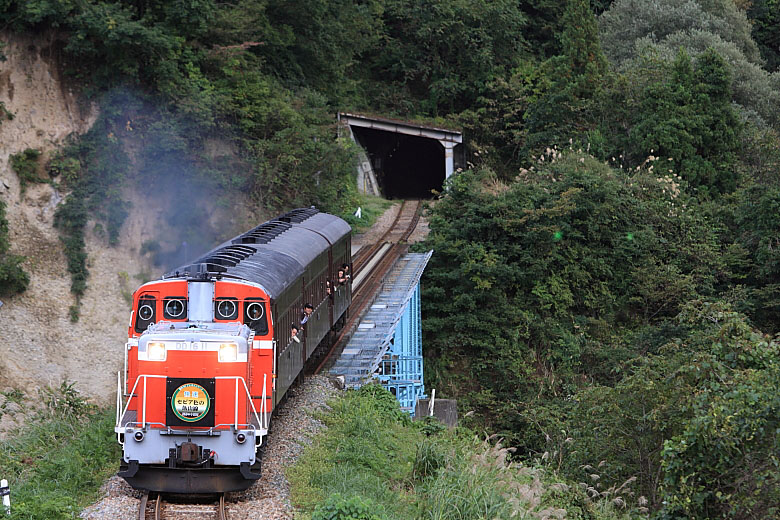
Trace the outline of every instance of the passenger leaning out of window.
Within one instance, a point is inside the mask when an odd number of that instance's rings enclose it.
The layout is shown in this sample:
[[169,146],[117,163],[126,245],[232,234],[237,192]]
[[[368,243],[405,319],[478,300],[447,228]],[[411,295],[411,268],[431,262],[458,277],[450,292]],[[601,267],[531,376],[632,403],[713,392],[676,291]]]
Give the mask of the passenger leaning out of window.
[[300,343],[301,340],[298,336],[299,330],[297,326],[293,324],[292,326],[291,324],[291,340]]
[[308,304],[305,304],[301,318],[301,325],[303,325],[308,321],[310,317],[313,312],[313,307],[311,304],[307,303]]

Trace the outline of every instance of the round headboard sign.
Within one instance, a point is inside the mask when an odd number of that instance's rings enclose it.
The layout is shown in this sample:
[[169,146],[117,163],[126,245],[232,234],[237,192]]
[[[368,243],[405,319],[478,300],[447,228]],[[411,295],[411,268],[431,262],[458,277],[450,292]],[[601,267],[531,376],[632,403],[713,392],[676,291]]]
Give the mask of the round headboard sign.
[[171,406],[174,413],[179,419],[188,422],[197,422],[206,416],[210,408],[210,397],[205,389],[200,385],[193,383],[187,383],[178,387],[173,393],[171,399]]

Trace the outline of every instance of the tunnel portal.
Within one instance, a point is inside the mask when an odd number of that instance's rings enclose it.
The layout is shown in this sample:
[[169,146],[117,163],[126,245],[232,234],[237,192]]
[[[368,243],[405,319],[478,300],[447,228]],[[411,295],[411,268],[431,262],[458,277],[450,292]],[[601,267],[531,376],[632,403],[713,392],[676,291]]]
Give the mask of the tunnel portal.
[[[453,172],[456,165],[460,165],[460,153],[461,133],[456,131],[422,126],[404,122],[352,114],[341,113],[338,117],[348,128],[352,137],[366,153],[367,159],[359,168],[359,187],[362,191],[380,193],[390,199],[415,198],[431,198],[433,190],[442,191],[444,182]],[[376,185],[373,190],[368,188],[372,183]]]
[[441,191],[445,178],[444,149],[439,142],[432,139],[363,128],[355,128],[353,132],[356,140],[367,153],[383,195],[390,199],[413,198],[431,198],[431,190]]

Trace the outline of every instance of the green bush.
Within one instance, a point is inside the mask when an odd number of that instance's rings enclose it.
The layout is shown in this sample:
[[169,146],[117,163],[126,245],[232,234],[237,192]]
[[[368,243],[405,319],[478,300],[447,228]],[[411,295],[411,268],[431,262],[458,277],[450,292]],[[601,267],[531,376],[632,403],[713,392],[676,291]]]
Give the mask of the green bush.
[[[86,227],[90,219],[101,219],[106,225],[106,233],[109,245],[117,245],[121,227],[128,214],[128,204],[121,198],[120,189],[128,170],[127,157],[120,145],[113,136],[113,127],[107,114],[102,115],[87,134],[69,143],[51,164],[63,174],[63,183],[72,190],[54,212],[54,225],[59,231],[71,279],[71,292],[77,300],[70,310],[70,319],[74,322],[78,320],[80,300],[86,290],[89,275],[85,239]],[[110,115],[116,98],[109,96],[104,107]]]
[[418,443],[414,462],[413,473],[414,478],[420,480],[435,477],[438,471],[446,465],[447,454],[443,447],[437,440],[427,437]]
[[382,520],[382,517],[375,513],[375,505],[369,500],[365,500],[356,496],[349,498],[342,497],[339,493],[334,493],[322,504],[316,507],[312,516],[312,520]]
[[312,519],[329,518],[364,518],[363,514],[372,514],[367,518],[454,520],[527,518],[554,514],[576,519],[611,519],[624,517],[610,501],[627,495],[619,494],[589,499],[585,491],[564,483],[556,475],[520,464],[509,459],[513,450],[491,440],[479,441],[466,431],[443,430],[429,436],[417,423],[401,420],[392,412],[400,408],[389,392],[373,384],[358,391],[351,391],[329,403],[332,409],[321,417],[327,429],[318,433],[295,465],[288,472],[293,503],[305,512],[313,511]]
[[110,475],[116,471],[119,449],[113,432],[114,410],[98,410],[75,391],[72,383],[64,382],[58,389],[49,388],[43,391],[44,405],[29,417],[22,428],[7,435],[0,443],[0,473],[9,480],[12,496],[12,519],[39,520],[63,520],[76,518],[81,509],[97,498],[100,487]]
[[49,176],[54,177],[61,176],[63,182],[67,185],[71,185],[76,182],[81,172],[81,163],[76,157],[68,157],[61,153],[57,153],[50,161],[48,166]]
[[0,295],[5,296],[10,296],[24,292],[30,284],[30,275],[22,268],[21,264],[25,261],[25,257],[17,255],[4,255],[0,254]]
[[16,154],[11,154],[9,159],[11,167],[17,174],[19,178],[22,190],[30,183],[37,182],[42,182],[43,180],[38,173],[38,160],[41,154],[39,150],[29,148]]
[[10,246],[8,222],[6,218],[6,205],[4,201],[0,200],[0,295],[5,296],[10,296],[24,292],[28,287],[30,280],[29,274],[23,269],[21,265],[27,258],[19,255],[13,255],[7,253]]
[[305,511],[312,511],[335,492],[344,497],[360,497],[375,504],[375,513],[387,519],[406,519],[414,516],[415,506],[413,499],[399,491],[411,477],[416,443],[423,437],[419,431],[409,426],[408,413],[405,420],[400,419],[402,412],[398,403],[391,394],[375,384],[362,390],[348,392],[345,396],[330,403],[332,409],[321,418],[327,427],[327,435],[319,435],[297,464],[288,471],[293,502]]

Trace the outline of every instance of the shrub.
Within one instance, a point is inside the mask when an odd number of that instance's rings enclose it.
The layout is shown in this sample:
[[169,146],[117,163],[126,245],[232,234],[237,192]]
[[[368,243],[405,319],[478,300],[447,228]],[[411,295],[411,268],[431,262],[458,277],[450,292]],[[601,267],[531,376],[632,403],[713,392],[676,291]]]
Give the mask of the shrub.
[[0,295],[5,296],[9,296],[21,293],[25,291],[29,285],[30,279],[29,275],[21,266],[25,259],[23,256],[7,254],[10,244],[8,237],[9,232],[7,220],[5,214],[5,205],[4,201],[0,200]]
[[49,176],[53,177],[62,176],[62,180],[67,184],[73,184],[79,177],[81,170],[81,162],[76,158],[67,156],[62,153],[57,153],[50,161],[48,167]]
[[112,430],[115,419],[113,410],[97,410],[76,391],[72,383],[64,382],[59,388],[46,390],[41,394],[48,406],[36,407],[36,412],[28,416],[23,427],[0,440],[0,474],[9,480],[12,494],[12,518],[31,520],[77,519],[79,510],[95,499],[100,487],[111,474],[115,473],[119,452]]
[[20,153],[10,155],[10,165],[19,177],[20,183],[23,191],[28,183],[35,182],[43,182],[38,173],[38,160],[41,154],[39,150],[29,148]]
[[369,500],[354,496],[350,498],[346,498],[338,493],[334,493],[329,497],[325,503],[316,507],[311,520],[380,520],[383,518],[374,513],[375,509],[374,504]]
[[17,255],[2,255],[0,258],[0,295],[5,296],[10,296],[24,292],[29,285],[30,279],[29,275],[21,266],[25,259],[25,257]]
[[147,253],[158,253],[161,249],[160,243],[157,240],[151,239],[143,241],[140,250],[140,254],[144,255]]
[[436,476],[437,472],[446,465],[447,454],[441,445],[437,440],[427,437],[418,443],[413,468],[413,475],[415,479],[420,480]]
[[49,386],[39,390],[40,401],[45,404],[50,411],[59,416],[66,416],[76,418],[82,418],[96,410],[96,406],[88,401],[75,387],[75,382],[69,382],[65,379],[57,389]]

